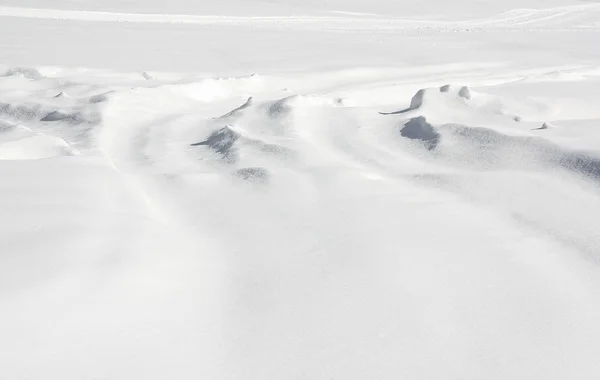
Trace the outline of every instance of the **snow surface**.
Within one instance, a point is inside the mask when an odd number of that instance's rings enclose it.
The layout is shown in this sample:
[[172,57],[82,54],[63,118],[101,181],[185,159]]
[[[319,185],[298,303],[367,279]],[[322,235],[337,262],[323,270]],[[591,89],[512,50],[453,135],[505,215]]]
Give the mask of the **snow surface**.
[[600,375],[600,61],[600,3],[592,1],[507,0],[500,2],[467,0],[373,1],[226,0],[182,1],[1,0],[0,5],[0,191],[0,379],[78,380],[83,379],[349,380],[380,379],[598,379]]

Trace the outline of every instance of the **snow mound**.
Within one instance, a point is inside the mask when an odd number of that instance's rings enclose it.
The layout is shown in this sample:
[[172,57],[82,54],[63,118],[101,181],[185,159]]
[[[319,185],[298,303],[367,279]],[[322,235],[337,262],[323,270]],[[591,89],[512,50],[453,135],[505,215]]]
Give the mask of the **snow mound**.
[[229,126],[224,127],[211,133],[206,140],[196,143],[190,145],[193,146],[206,146],[221,155],[227,162],[234,162],[236,159],[236,151],[234,148],[234,143],[239,139],[240,135]]
[[506,117],[515,122],[521,121],[521,117],[512,112],[508,111],[504,101],[498,97],[472,91],[468,86],[461,86],[445,85],[438,88],[429,88],[421,89],[411,98],[410,105],[406,108],[397,111],[389,112],[379,112],[383,115],[391,115],[406,114],[415,117],[419,115],[426,115],[428,119],[432,119],[438,122],[462,122],[466,121],[471,117],[481,116]]
[[66,121],[72,124],[78,124],[90,121],[80,112],[69,112],[62,110],[58,110],[48,113],[47,115],[40,119],[40,121],[49,122]]
[[61,91],[61,92],[54,96],[54,98],[72,98],[66,93]]
[[44,112],[39,104],[13,104],[0,102],[0,116],[7,119],[17,121],[27,121],[35,119],[38,119],[44,115]]
[[248,152],[252,156],[277,156],[278,160],[283,160],[293,156],[293,152],[289,149],[279,144],[267,142],[248,133],[240,130],[231,125],[226,126],[212,132],[205,140],[190,145],[193,147],[204,146],[215,152],[227,163],[232,164],[238,162],[240,155],[240,151]]
[[0,142],[0,160],[23,160],[40,159],[57,157],[79,155],[78,151],[69,146],[63,139],[46,135],[40,134],[15,140]]
[[108,95],[114,91],[111,91],[107,92],[92,96],[88,99],[89,104],[95,104],[104,102],[108,100]]
[[532,129],[538,131],[540,130],[544,130],[553,129],[556,127],[554,125],[548,122],[544,122],[541,127]]
[[56,111],[51,112],[41,119],[41,121],[58,121],[63,120],[69,118],[70,115],[66,113],[63,111],[58,110]]
[[325,106],[336,107],[343,106],[343,99],[337,98],[332,99],[327,97],[312,95],[294,95],[275,100],[265,102],[255,107],[255,102],[253,97],[248,97],[244,103],[238,107],[217,118],[218,119],[226,119],[241,116],[245,111],[253,108],[264,115],[265,113],[270,119],[275,119],[288,116],[294,108],[307,107],[314,107]]
[[0,102],[0,118],[15,122],[29,122],[35,120],[46,122],[66,121],[72,124],[78,124],[85,123],[94,124],[98,122],[100,118],[98,114],[92,109],[87,109],[84,105],[83,107],[77,106],[70,110],[60,109],[52,109],[45,105],[34,103],[33,104],[27,103],[6,103]]
[[448,165],[477,170],[504,170],[508,169],[531,170],[547,167],[566,171],[596,181],[600,180],[600,158],[591,154],[567,149],[539,137],[508,135],[492,129],[458,124],[445,124],[437,127],[429,123],[425,117],[420,116],[411,119],[404,124],[401,130],[401,136],[420,142],[438,158]]
[[28,79],[37,80],[44,78],[39,71],[33,68],[21,67],[16,67],[14,68],[10,68],[0,75],[1,76],[21,76]]
[[238,115],[239,113],[245,109],[249,108],[253,103],[253,97],[249,97],[246,101],[245,103],[229,112],[219,117],[219,119],[223,119]]
[[472,97],[471,90],[465,86],[460,86],[460,87],[448,85],[445,85],[439,88],[434,88],[420,89],[411,99],[409,107],[398,111],[385,113],[384,111],[380,113],[384,115],[400,114],[421,109],[426,106],[454,103],[466,104]]
[[292,95],[273,102],[267,103],[263,106],[269,117],[274,118],[287,116],[293,109],[303,107],[338,107],[343,105],[343,100],[336,98],[332,98],[315,95]]

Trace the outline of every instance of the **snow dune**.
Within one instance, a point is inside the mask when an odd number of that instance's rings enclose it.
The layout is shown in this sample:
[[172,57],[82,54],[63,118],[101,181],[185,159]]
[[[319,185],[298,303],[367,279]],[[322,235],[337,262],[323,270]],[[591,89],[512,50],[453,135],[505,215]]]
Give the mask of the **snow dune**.
[[[395,8],[387,17],[353,14],[370,11],[357,2],[326,1],[310,7],[285,1],[277,9],[304,9],[303,15],[268,14],[266,3],[256,1],[258,15],[157,14],[168,5],[148,4],[151,14],[135,1],[125,4],[57,1],[53,4],[32,0],[0,6],[0,27],[16,38],[0,42],[0,338],[0,378],[62,379],[466,379],[596,379],[600,373],[600,279],[598,265],[600,258],[600,108],[600,55],[594,47],[600,15],[597,4],[550,4],[537,10],[500,9],[493,15],[478,11],[463,18],[446,17],[414,2],[398,5],[375,0],[372,13]],[[194,6],[174,0],[172,7]]]

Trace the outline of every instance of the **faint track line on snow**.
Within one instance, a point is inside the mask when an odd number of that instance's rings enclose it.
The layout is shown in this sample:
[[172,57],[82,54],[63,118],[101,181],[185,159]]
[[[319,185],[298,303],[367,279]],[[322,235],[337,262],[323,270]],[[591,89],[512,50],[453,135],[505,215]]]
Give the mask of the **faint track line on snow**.
[[600,4],[563,7],[537,10],[531,9],[521,9],[509,11],[490,18],[458,21],[438,21],[384,17],[359,17],[354,15],[324,16],[241,16],[207,15],[147,14],[123,13],[92,11],[40,9],[0,6],[0,16],[42,19],[99,22],[117,22],[208,25],[247,26],[272,28],[313,29],[332,31],[410,31],[421,30],[427,32],[473,32],[491,30],[509,30],[528,31],[563,30],[567,31],[592,30],[600,29]]

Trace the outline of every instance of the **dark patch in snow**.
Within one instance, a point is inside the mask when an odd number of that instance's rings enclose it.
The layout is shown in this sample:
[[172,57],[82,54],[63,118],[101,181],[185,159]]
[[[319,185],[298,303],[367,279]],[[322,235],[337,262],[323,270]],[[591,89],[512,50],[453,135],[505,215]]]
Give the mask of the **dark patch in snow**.
[[41,119],[41,121],[58,121],[62,120],[67,119],[71,116],[61,111],[54,111],[52,112],[51,112]]
[[228,126],[226,126],[210,134],[206,140],[196,143],[190,145],[193,146],[206,146],[220,154],[229,162],[235,162],[237,159],[234,147],[235,142],[239,139],[240,135],[234,131]]
[[421,141],[427,149],[431,150],[435,148],[440,140],[440,136],[433,126],[427,122],[425,117],[420,116],[412,119],[405,123],[400,132],[402,136],[411,139]]
[[240,169],[235,172],[235,176],[239,178],[250,182],[263,184],[269,182],[269,172],[265,168],[259,167],[249,167]]
[[6,103],[0,102],[0,115],[16,120],[25,121],[36,119],[40,118],[43,114],[43,112],[40,105],[35,104],[31,105],[24,104],[14,105]]
[[90,97],[88,102],[91,104],[95,104],[107,101],[108,99],[108,94],[109,94],[113,91],[109,91],[109,92],[104,93],[92,96],[93,97]]
[[269,117],[274,118],[285,116],[290,112],[289,100],[296,96],[290,96],[292,97],[287,97],[279,100],[271,104],[267,109],[267,113]]
[[533,130],[545,130],[550,129],[555,127],[551,124],[547,122],[544,122],[541,127],[532,129]]
[[587,153],[573,151],[552,143],[542,138],[536,137],[509,136],[491,129],[472,127],[461,125],[446,125],[442,127],[450,130],[450,134],[446,137],[452,142],[450,146],[439,146],[439,152],[452,159],[456,159],[460,162],[491,169],[506,167],[525,168],[532,165],[547,165],[553,167],[558,167],[577,174],[596,180],[600,180],[600,158]]
[[472,96],[469,88],[465,86],[462,86],[458,93],[458,96],[464,99],[470,100]]
[[570,171],[575,172],[600,182],[600,157],[596,157],[588,154],[582,153],[564,152],[558,160],[559,165]]
[[99,114],[95,113],[90,113],[85,115],[81,112],[67,112],[60,110],[56,110],[45,115],[40,121],[47,122],[52,122],[63,121],[67,122],[71,124],[84,124],[82,123],[95,124],[101,120]]

